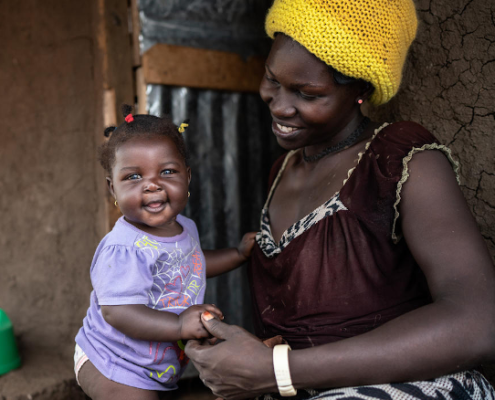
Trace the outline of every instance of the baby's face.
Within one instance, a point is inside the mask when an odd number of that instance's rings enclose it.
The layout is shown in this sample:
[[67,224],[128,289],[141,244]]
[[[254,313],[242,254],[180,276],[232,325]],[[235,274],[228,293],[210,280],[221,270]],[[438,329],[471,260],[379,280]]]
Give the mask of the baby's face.
[[185,208],[188,198],[188,188],[191,176],[190,171],[172,139],[168,137],[162,136],[160,137],[131,139],[117,148],[115,155],[115,163],[112,170],[112,176],[108,180],[110,190],[115,197],[126,220],[144,231],[159,236],[174,236],[177,232],[176,216]]

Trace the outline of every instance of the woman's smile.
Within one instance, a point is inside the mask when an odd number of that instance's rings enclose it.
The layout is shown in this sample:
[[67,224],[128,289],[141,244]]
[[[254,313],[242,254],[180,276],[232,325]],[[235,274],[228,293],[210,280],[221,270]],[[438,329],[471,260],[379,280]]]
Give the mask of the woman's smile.
[[273,119],[272,126],[272,130],[275,135],[282,138],[286,139],[296,135],[303,128],[288,125],[284,125],[279,123],[274,120]]
[[335,82],[334,78],[327,65],[312,54],[299,44],[288,37],[282,34],[277,35],[266,63],[265,77],[260,85],[260,96],[267,103],[273,119],[272,130],[279,144],[286,150],[293,150],[304,147],[316,146],[313,152],[317,151],[336,143],[344,138],[349,132],[349,126],[357,125],[360,119],[359,107],[355,107],[360,88],[359,84],[340,85]]

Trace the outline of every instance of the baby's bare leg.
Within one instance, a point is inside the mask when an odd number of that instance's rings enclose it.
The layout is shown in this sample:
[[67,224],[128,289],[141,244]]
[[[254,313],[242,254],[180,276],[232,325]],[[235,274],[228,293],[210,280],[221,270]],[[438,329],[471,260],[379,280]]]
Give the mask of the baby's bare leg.
[[81,387],[86,394],[93,400],[113,400],[117,399],[122,400],[159,400],[158,394],[154,391],[140,389],[118,383],[110,380],[100,373],[90,361],[86,361],[80,370],[78,377]]

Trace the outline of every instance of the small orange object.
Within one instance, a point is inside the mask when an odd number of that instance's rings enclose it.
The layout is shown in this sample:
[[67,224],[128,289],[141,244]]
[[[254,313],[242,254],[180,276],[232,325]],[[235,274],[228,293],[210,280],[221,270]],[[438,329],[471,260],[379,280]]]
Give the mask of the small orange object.
[[212,314],[208,311],[206,311],[201,315],[203,315],[203,319],[206,321],[208,321],[214,318]]

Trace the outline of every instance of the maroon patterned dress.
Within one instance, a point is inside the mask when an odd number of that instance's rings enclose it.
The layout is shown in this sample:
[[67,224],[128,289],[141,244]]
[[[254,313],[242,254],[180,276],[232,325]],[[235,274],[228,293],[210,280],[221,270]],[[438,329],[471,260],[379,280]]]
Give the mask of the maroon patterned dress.
[[278,181],[282,178],[286,161],[294,152],[281,157],[273,166],[270,178],[271,191],[262,213],[261,226],[250,263],[249,276],[254,307],[255,334],[264,339],[281,334],[294,350],[332,342],[367,332],[398,316],[432,302],[425,277],[409,250],[405,240],[400,240],[400,223],[398,207],[402,185],[407,179],[407,163],[415,152],[431,149],[442,150],[452,162],[449,149],[440,145],[433,135],[420,125],[410,122],[400,122],[378,128],[338,193],[311,213],[290,227],[282,236],[279,244],[275,243],[271,234],[268,206]]
[[[457,172],[457,164],[452,160],[449,149],[441,145],[425,128],[409,121],[384,126],[377,130],[338,193],[322,205],[284,232],[279,243],[275,243],[271,234],[268,206],[278,182],[282,178],[286,161],[295,153],[289,153],[274,164],[270,178],[271,191],[262,212],[261,226],[249,265],[249,274],[254,310],[255,334],[264,339],[281,334],[295,350],[332,342],[362,334],[379,326],[392,319],[432,301],[425,277],[401,236],[401,229],[398,208],[402,187],[408,177],[408,163],[415,153],[427,150],[439,150],[444,152]],[[418,400],[433,399],[456,400],[495,400],[495,390],[479,371],[470,370],[423,381],[392,383],[330,389],[300,389],[295,397],[281,397],[277,392],[260,396],[257,400]]]

